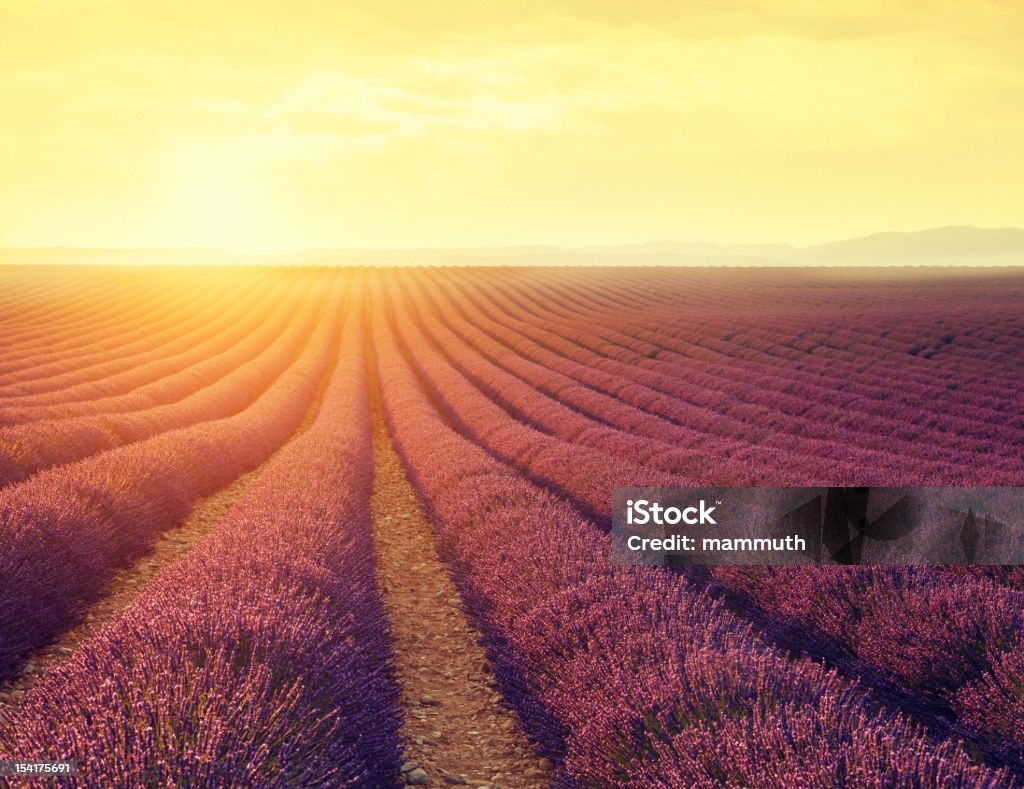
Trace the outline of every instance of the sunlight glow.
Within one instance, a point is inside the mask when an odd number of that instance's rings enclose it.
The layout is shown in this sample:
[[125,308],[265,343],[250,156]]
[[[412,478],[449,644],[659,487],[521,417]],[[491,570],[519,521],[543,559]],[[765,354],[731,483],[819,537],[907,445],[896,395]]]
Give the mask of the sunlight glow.
[[183,246],[216,248],[238,252],[253,251],[254,229],[267,221],[273,202],[263,193],[255,173],[247,172],[243,164],[233,159],[228,151],[218,152],[198,146],[172,158],[167,179],[168,188],[167,220],[168,224],[180,223],[173,231]]
[[715,2],[572,0],[466,4],[448,0],[313,0],[300,4],[151,0],[0,0],[0,109],[0,246],[168,246],[201,244],[263,250],[320,247],[479,246],[540,243],[580,245],[665,239],[808,244],[877,232],[955,225],[1024,226],[1022,138],[1024,134],[1024,15],[1008,0],[836,0],[726,0]]

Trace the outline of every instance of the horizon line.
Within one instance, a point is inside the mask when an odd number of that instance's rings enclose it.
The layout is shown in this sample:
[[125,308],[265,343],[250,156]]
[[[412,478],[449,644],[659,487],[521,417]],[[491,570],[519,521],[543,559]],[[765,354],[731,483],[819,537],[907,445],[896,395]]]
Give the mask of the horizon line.
[[703,239],[684,240],[667,238],[638,241],[620,241],[585,244],[563,244],[540,241],[512,243],[388,246],[330,246],[302,247],[277,250],[240,250],[223,247],[187,244],[166,246],[154,245],[97,246],[77,244],[31,245],[0,243],[0,250],[20,252],[44,251],[123,252],[175,252],[214,253],[237,258],[342,253],[391,253],[473,251],[534,251],[551,250],[574,252],[593,251],[604,249],[653,247],[658,245],[707,246],[734,249],[773,247],[784,248],[800,251],[840,243],[865,240],[885,236],[912,236],[938,231],[961,230],[991,232],[1024,231],[1024,227],[1010,225],[990,227],[966,224],[952,224],[925,227],[913,230],[885,230],[809,244],[798,244],[781,241],[726,242]]

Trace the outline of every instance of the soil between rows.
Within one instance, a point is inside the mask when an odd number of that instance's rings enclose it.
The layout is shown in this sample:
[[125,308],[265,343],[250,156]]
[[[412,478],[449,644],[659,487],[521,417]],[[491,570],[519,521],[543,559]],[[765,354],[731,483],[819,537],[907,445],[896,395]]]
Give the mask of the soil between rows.
[[431,525],[419,504],[388,433],[379,405],[375,403],[373,443],[376,475],[372,505],[378,570],[384,601],[391,619],[396,661],[402,686],[404,756],[407,769],[414,761],[435,787],[465,783],[470,787],[497,786],[510,789],[529,789],[546,786],[551,764],[536,755],[513,714],[504,704],[476,632],[462,608],[458,592],[438,554]]

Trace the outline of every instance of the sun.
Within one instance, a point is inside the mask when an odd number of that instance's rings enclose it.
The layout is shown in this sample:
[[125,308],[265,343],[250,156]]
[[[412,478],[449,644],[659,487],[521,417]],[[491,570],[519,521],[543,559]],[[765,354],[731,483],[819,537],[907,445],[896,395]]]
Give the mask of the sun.
[[222,146],[197,145],[179,152],[171,159],[166,181],[168,199],[164,207],[166,236],[176,240],[175,246],[209,247],[236,252],[253,251],[257,239],[263,236],[274,219],[266,190],[259,173],[249,166],[229,148]]

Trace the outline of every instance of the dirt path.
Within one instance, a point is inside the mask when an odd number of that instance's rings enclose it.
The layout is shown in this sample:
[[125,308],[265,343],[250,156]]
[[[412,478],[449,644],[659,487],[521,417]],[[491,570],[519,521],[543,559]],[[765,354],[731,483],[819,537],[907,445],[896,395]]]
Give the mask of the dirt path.
[[315,419],[328,379],[326,375],[297,432],[262,464],[252,471],[240,476],[228,485],[210,496],[198,501],[182,524],[161,534],[151,551],[113,576],[98,599],[89,606],[81,620],[52,643],[30,652],[19,675],[0,685],[0,724],[13,717],[26,693],[55,668],[71,656],[76,648],[97,633],[106,623],[131,604],[154,578],[173,562],[203,540],[263,471],[283,449],[308,429]]
[[374,449],[376,476],[373,504],[375,542],[383,597],[391,618],[396,657],[403,688],[405,759],[404,772],[408,783],[423,779],[424,771],[432,786],[467,784],[473,788],[497,786],[512,789],[546,786],[551,763],[535,755],[513,714],[504,705],[475,630],[461,607],[457,591],[437,553],[432,529],[418,502],[389,436],[379,405],[375,405]]

